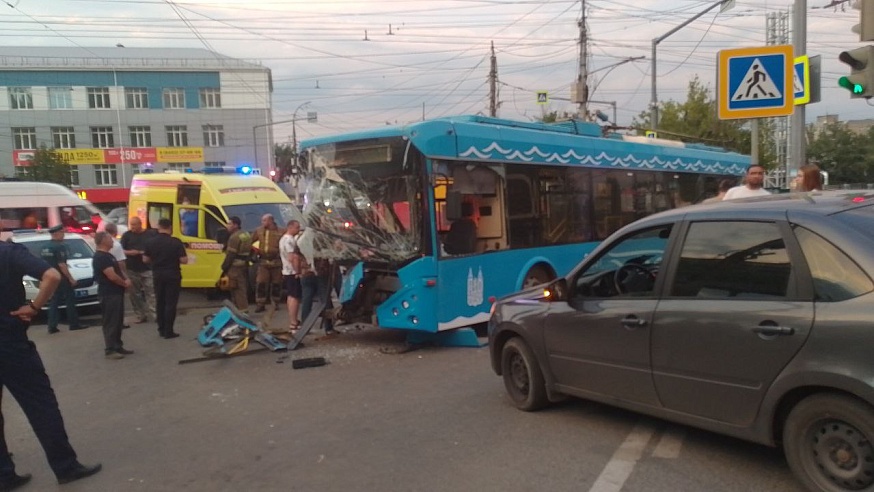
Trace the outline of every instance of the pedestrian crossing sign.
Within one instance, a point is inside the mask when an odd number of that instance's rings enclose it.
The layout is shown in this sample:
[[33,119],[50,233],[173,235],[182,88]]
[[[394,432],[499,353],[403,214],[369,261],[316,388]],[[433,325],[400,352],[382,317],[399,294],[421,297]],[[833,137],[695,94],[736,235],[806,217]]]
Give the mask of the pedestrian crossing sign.
[[802,55],[794,59],[793,81],[794,105],[800,105],[809,103],[811,98],[810,87],[810,64],[808,55]]
[[537,100],[537,104],[543,105],[548,104],[549,101],[548,96],[548,92],[546,91],[538,91],[536,94]]
[[782,116],[793,114],[795,94],[793,85],[794,77],[794,64],[793,49],[791,45],[779,45],[750,48],[723,50],[718,53],[717,81],[718,114],[720,119],[734,119]]

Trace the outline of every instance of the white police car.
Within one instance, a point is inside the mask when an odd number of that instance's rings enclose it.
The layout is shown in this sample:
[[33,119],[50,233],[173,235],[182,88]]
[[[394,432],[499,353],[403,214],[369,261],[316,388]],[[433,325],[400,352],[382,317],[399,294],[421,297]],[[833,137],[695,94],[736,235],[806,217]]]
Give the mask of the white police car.
[[[75,286],[76,306],[80,307],[97,305],[99,302],[97,294],[97,284],[94,280],[92,261],[94,250],[89,242],[83,236],[73,233],[65,233],[64,242],[68,246],[70,254],[67,261],[68,267],[72,275],[77,282]],[[23,244],[35,257],[41,257],[40,252],[51,240],[51,235],[46,231],[15,231],[11,238],[12,242]],[[26,275],[23,279],[27,300],[31,300],[36,297],[39,287],[39,280]],[[48,303],[42,309],[47,309]],[[62,303],[60,307],[66,307]]]

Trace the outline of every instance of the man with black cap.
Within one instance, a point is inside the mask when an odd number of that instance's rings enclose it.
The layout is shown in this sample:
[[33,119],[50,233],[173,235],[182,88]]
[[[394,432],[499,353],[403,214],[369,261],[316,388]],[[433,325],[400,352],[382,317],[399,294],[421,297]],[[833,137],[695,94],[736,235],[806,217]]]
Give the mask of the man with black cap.
[[[24,412],[45,452],[49,463],[59,483],[64,484],[93,475],[101,470],[101,465],[85,466],[79,462],[68,438],[55,394],[35,345],[27,338],[27,329],[31,321],[49,299],[61,281],[61,275],[46,262],[34,256],[21,244],[0,242],[0,384],[12,394]],[[0,427],[0,490],[9,491],[19,488],[30,481],[31,474],[18,475]],[[27,303],[22,281],[24,274],[39,279],[39,290],[35,298]],[[4,422],[0,416],[0,426]]]
[[57,225],[49,229],[52,238],[41,251],[40,256],[52,267],[58,270],[61,275],[61,281],[49,305],[47,320],[49,335],[59,332],[58,326],[60,317],[59,307],[63,301],[66,307],[67,320],[69,324],[70,330],[86,329],[89,325],[79,322],[74,289],[77,281],[72,275],[66,262],[69,255],[69,248],[64,242],[65,231],[63,225]]
[[188,264],[188,257],[184,245],[179,239],[172,236],[172,223],[170,219],[165,218],[158,220],[158,234],[146,244],[143,254],[143,261],[147,264],[151,264],[152,268],[156,302],[156,312],[159,335],[166,339],[176,338],[180,335],[174,331],[174,326],[178,301],[181,290],[181,264]]

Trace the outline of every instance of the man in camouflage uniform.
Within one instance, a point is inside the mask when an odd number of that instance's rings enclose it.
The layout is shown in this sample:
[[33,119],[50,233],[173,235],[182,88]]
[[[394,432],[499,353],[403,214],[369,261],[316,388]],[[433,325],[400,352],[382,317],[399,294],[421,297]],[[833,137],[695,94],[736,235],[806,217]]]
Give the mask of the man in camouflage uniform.
[[282,278],[282,267],[279,249],[279,242],[284,232],[279,229],[275,222],[274,217],[270,214],[265,214],[261,220],[262,226],[256,229],[252,237],[253,243],[258,241],[259,259],[256,277],[256,289],[255,294],[257,307],[255,312],[263,312],[269,298],[276,306],[281,300]]
[[252,244],[252,237],[248,232],[241,230],[241,221],[240,217],[232,216],[226,227],[230,234],[225,251],[226,256],[222,266],[222,271],[229,279],[231,299],[235,306],[242,312],[248,312],[248,274],[249,260]]

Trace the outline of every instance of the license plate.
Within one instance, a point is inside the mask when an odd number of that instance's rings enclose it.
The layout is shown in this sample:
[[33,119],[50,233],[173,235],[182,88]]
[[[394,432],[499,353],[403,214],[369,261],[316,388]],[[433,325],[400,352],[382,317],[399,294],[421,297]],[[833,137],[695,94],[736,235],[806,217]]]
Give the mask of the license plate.
[[89,294],[88,293],[87,289],[80,289],[75,291],[75,297],[78,298],[82,298],[87,296]]

